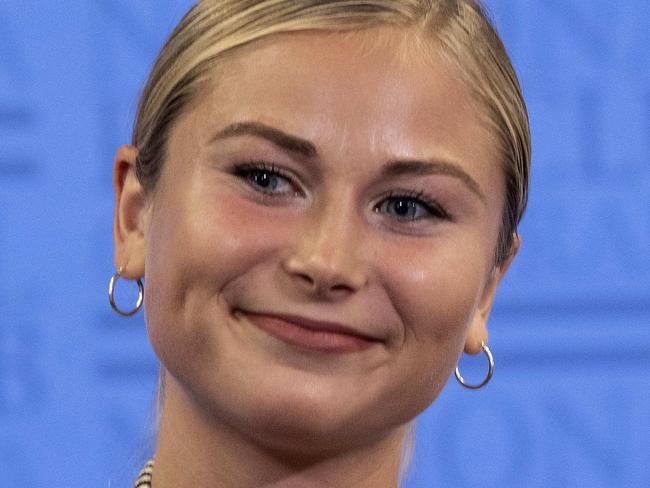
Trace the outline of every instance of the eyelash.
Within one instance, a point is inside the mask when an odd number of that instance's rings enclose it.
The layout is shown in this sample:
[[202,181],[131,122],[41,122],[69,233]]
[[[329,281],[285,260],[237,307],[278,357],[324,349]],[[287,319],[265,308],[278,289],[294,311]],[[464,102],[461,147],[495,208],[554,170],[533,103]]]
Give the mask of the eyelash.
[[[414,222],[425,219],[438,219],[451,221],[452,217],[446,210],[446,209],[434,200],[427,198],[423,191],[392,191],[383,197],[381,201],[373,210],[376,212],[387,203],[403,200],[422,206],[428,215],[421,217],[414,218],[406,217],[395,217],[398,222]],[[294,186],[294,179],[291,174],[275,166],[275,164],[262,161],[251,161],[244,163],[238,164],[233,167],[232,172],[234,175],[244,180],[255,190],[260,192],[266,196],[273,198],[276,192],[265,190],[249,179],[252,173],[267,173],[274,177],[279,177],[284,179]],[[300,190],[296,190],[293,194],[293,196],[303,195]]]
[[[387,195],[385,196],[380,205],[383,206],[384,202],[408,201],[410,203],[414,203],[422,206],[429,216],[417,218],[411,218],[407,217],[401,218],[397,218],[398,221],[405,221],[407,222],[433,218],[443,220],[447,220],[451,221],[451,215],[439,204],[433,200],[425,196],[424,191],[415,192],[409,191],[392,191]],[[374,210],[377,211],[377,206]]]
[[[290,173],[276,167],[275,164],[271,164],[261,161],[251,161],[244,163],[235,165],[233,168],[232,173],[236,176],[244,180],[254,189],[268,196],[276,195],[275,192],[266,190],[257,185],[248,178],[253,173],[268,173],[274,177],[280,177],[286,180],[293,185],[294,183],[294,179]],[[301,194],[300,190],[296,190],[293,195],[295,196]]]

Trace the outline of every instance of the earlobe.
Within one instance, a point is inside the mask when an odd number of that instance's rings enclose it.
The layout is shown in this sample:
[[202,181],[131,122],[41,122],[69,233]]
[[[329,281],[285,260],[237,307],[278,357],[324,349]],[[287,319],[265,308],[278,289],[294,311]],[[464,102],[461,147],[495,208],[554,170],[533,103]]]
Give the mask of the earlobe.
[[488,344],[487,321],[479,318],[477,314],[474,319],[465,342],[464,351],[465,353],[474,355],[481,352],[483,343]]
[[516,232],[513,236],[513,242],[512,251],[506,260],[500,265],[493,268],[489,277],[484,287],[478,308],[475,314],[467,336],[464,348],[464,352],[468,354],[477,354],[482,352],[482,343],[488,344],[488,337],[487,324],[498,286],[519,251],[521,244],[521,238]]
[[121,275],[129,279],[136,279],[144,276],[144,261],[146,250],[146,224],[148,213],[148,201],[146,193],[136,175],[136,163],[138,152],[134,146],[124,145],[118,149],[115,159],[113,171],[113,182],[115,193],[114,235],[115,253],[114,257],[116,269],[121,269]]

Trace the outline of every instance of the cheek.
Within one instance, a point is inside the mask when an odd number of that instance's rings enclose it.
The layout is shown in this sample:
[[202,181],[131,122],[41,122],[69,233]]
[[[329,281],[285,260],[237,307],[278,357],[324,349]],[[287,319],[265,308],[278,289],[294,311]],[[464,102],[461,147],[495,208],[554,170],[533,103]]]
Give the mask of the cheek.
[[190,358],[202,353],[210,342],[207,337],[212,333],[214,317],[218,316],[222,290],[229,284],[261,263],[267,262],[269,257],[291,233],[276,221],[263,218],[263,213],[251,203],[233,197],[219,198],[197,184],[188,198],[162,202],[154,211],[147,238],[146,281],[146,320],[150,338],[155,351],[166,365],[173,360],[170,355]]
[[463,332],[472,316],[479,296],[485,267],[485,260],[481,254],[474,252],[471,245],[465,244],[450,240],[442,240],[433,243],[429,242],[420,246],[412,245],[407,255],[400,255],[397,247],[389,253],[394,258],[383,260],[385,264],[383,275],[390,277],[390,292],[393,296],[393,302],[399,309],[400,316],[405,319],[407,329],[413,329],[413,333],[427,337],[438,338],[452,334]]
[[426,407],[435,397],[445,384],[462,350],[471,320],[476,310],[481,290],[485,264],[484,255],[473,252],[470,245],[441,240],[433,244],[429,242],[420,246],[411,243],[410,254],[400,253],[399,248],[390,249],[393,259],[382,260],[385,264],[382,271],[392,302],[403,322],[404,334],[399,360],[403,363],[401,370],[405,377],[413,378],[408,391],[402,393],[422,400],[422,408]]
[[405,407],[399,399],[408,398],[414,415],[418,414],[434,401],[449,378],[462,350],[470,323],[477,306],[483,272],[483,261],[471,253],[467,254],[456,246],[432,246],[429,242],[425,249],[411,244],[409,254],[399,253],[399,249],[390,249],[393,259],[383,259],[382,273],[390,299],[402,321],[404,334],[401,343],[396,346],[398,367],[394,370],[396,375],[390,382],[395,385],[385,400],[389,402],[397,402],[396,409]]

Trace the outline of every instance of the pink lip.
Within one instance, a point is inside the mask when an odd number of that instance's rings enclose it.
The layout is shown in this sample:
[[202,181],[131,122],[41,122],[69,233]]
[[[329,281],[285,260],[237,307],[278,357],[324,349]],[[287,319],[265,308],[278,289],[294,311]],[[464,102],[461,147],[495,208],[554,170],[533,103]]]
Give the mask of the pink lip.
[[356,352],[366,349],[379,342],[377,339],[362,335],[345,326],[336,323],[316,321],[301,317],[286,315],[272,315],[243,312],[247,319],[256,326],[286,343],[323,352]]

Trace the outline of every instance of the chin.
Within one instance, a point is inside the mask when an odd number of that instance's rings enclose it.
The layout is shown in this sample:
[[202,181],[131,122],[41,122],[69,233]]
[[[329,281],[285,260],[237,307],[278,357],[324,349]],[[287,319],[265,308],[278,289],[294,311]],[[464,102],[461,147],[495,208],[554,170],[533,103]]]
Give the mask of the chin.
[[258,411],[254,413],[251,424],[246,425],[257,443],[288,458],[293,461],[300,459],[308,461],[310,457],[321,458],[325,455],[333,455],[351,449],[358,449],[362,446],[373,442],[387,435],[386,429],[376,430],[362,418],[345,417],[341,415],[327,415],[324,408],[302,410],[294,405],[292,409],[284,409],[270,412],[266,409],[265,413]]
[[252,391],[247,391],[237,384],[233,389],[233,395],[227,395],[227,385],[222,385],[218,393],[212,393],[212,414],[257,445],[293,460],[301,459],[308,460],[311,456],[318,457],[329,454],[333,455],[349,449],[356,448],[388,435],[386,425],[392,423],[377,409],[364,407],[360,404],[354,405],[349,401],[344,401],[345,395],[328,396],[322,391],[318,394],[301,389],[288,391],[284,389],[282,396],[278,396],[278,389],[267,383],[268,388],[257,388]]

